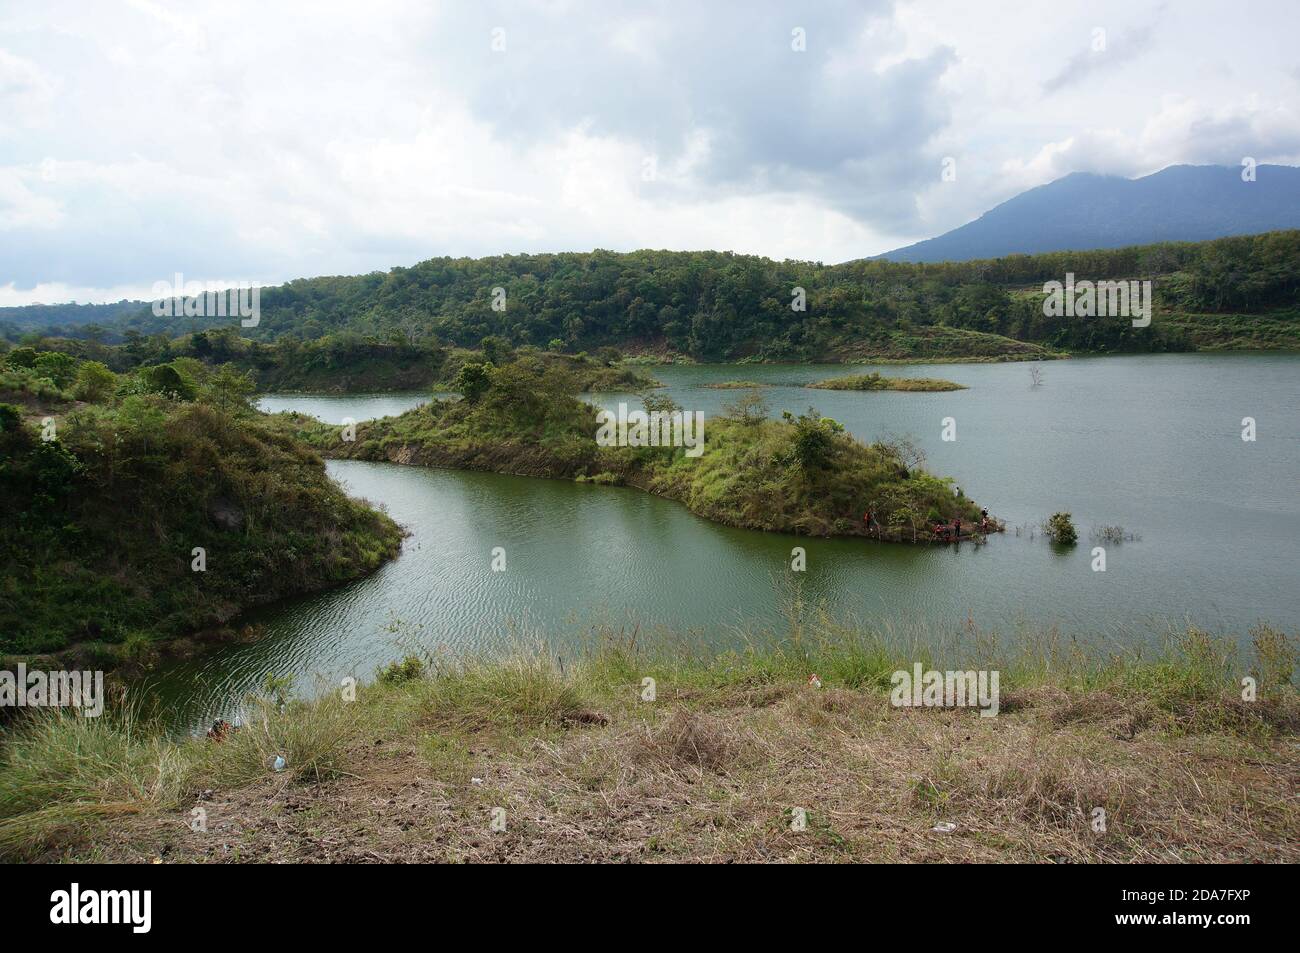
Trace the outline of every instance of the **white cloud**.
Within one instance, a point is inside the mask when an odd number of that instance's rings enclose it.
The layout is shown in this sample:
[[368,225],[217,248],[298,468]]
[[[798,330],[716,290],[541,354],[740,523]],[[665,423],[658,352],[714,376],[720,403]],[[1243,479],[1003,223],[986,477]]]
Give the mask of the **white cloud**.
[[34,169],[0,168],[0,233],[25,229],[40,229],[47,230],[57,227],[64,219],[62,207],[58,201],[47,196],[38,194],[28,187],[28,181],[57,174],[57,163],[46,162]]
[[1060,141],[1047,143],[1029,159],[1010,158],[1002,168],[1016,191],[1039,185],[1079,170],[1130,177],[1149,174],[1171,165],[1187,163],[1237,165],[1247,155],[1262,163],[1294,164],[1300,160],[1300,120],[1288,106],[1275,104],[1266,107],[1254,96],[1243,101],[1216,108],[1182,97],[1167,97],[1159,112],[1149,118],[1135,137],[1117,128],[1089,129]]
[[[8,301],[60,289],[106,300],[182,271],[189,277],[274,282],[300,276],[362,272],[444,255],[645,247],[726,249],[833,262],[868,255],[956,226],[1025,188],[1076,170],[1141,174],[1174,162],[1295,161],[1300,152],[1294,62],[1277,38],[1293,32],[1299,18],[1292,4],[1264,0],[1248,16],[1226,17],[1211,3],[1139,6],[1118,0],[1061,0],[1048,16],[1038,2],[1011,0],[996,18],[963,0],[751,4],[742,8],[681,2],[651,8],[579,2],[449,4],[380,0],[365,5],[141,0],[113,9],[54,0],[8,11],[0,21],[0,277]],[[1099,23],[1113,42],[1108,62],[1080,61]],[[490,30],[506,28],[507,52],[492,53]],[[939,180],[944,156],[957,159],[957,181]],[[790,30],[806,30],[808,52],[790,50]]]
[[34,62],[0,48],[0,142],[7,138],[16,136],[40,122],[42,114],[55,95],[56,82]]

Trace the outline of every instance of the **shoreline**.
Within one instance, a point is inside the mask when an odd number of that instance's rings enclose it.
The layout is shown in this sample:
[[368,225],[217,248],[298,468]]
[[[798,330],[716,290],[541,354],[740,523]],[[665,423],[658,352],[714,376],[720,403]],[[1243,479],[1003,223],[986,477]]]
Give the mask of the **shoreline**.
[[[877,522],[875,532],[863,527],[863,510],[840,514],[829,526],[829,531],[817,532],[797,523],[773,525],[735,517],[725,510],[692,505],[690,487],[671,466],[640,465],[625,459],[618,471],[598,470],[599,462],[590,465],[557,458],[539,444],[476,443],[464,448],[428,443],[418,444],[383,433],[377,440],[374,431],[386,421],[400,421],[431,406],[427,404],[398,416],[357,423],[357,439],[345,446],[336,433],[338,428],[315,421],[303,430],[301,420],[287,420],[325,459],[349,459],[456,470],[499,473],[507,475],[627,486],[681,504],[694,515],[722,525],[758,532],[782,532],[797,536],[825,538],[858,538],[917,546],[941,541],[923,520],[918,526],[881,527]],[[973,527],[979,523],[977,503],[964,496],[952,500],[965,525]],[[854,453],[869,453],[873,448],[850,438]],[[992,532],[1003,532],[1006,525],[991,514]],[[962,536],[979,546],[987,534],[980,533]],[[779,422],[767,420],[761,426],[775,426]],[[530,460],[528,465],[518,466],[519,459]],[[729,423],[713,417],[714,423]],[[822,529],[828,529],[824,516]]]

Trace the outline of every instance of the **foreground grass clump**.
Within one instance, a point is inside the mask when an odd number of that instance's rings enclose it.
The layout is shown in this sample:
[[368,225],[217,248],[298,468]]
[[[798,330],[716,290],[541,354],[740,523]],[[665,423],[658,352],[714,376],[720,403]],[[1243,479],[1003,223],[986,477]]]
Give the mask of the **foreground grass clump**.
[[867,391],[936,392],[942,392],[966,389],[964,385],[942,379],[924,378],[898,378],[884,377],[877,372],[872,372],[867,374],[822,380],[805,385],[813,389]]
[[320,455],[287,433],[267,428],[246,403],[252,384],[226,367],[213,373],[196,363],[155,365],[126,377],[70,358],[64,388],[51,393],[42,380],[11,373],[0,402],[0,566],[0,656],[75,650],[99,663],[147,659],[157,641],[225,624],[246,608],[290,595],[328,587],[371,571],[399,550],[402,531],[386,515],[350,498],[328,477]]
[[[576,387],[572,376],[541,360],[525,357],[504,365],[464,365],[461,377],[462,401],[435,400],[402,415],[359,424],[354,441],[345,441],[340,429],[290,415],[278,415],[269,425],[311,443],[325,455],[629,485],[680,501],[701,516],[736,527],[814,535],[867,535],[885,540],[919,542],[931,539],[931,526],[961,518],[969,527],[979,522],[979,507],[971,500],[955,495],[951,480],[927,473],[921,453],[904,441],[892,440],[866,445],[849,436],[839,423],[813,410],[771,421],[757,391],[731,405],[726,414],[705,421],[702,455],[688,457],[684,448],[669,446],[599,446],[596,408],[573,397]],[[666,415],[682,410],[665,397],[651,396],[646,399],[648,409]]]
[[[715,655],[606,632],[576,657],[532,650],[497,659],[412,658],[346,699],[334,686],[312,701],[263,697],[249,702],[242,727],[222,741],[167,737],[159,725],[118,711],[96,720],[44,712],[12,724],[0,746],[0,856],[10,859],[134,861],[391,861],[840,860],[877,861],[1287,861],[1300,860],[1300,809],[1292,799],[1300,712],[1294,687],[1295,638],[1265,625],[1254,630],[1251,658],[1240,658],[1233,641],[1193,628],[1140,644],[1083,649],[1051,632],[1026,633],[1005,647],[993,634],[970,630],[945,638],[847,627],[822,618],[799,624],[783,638]],[[1001,672],[1000,713],[987,719],[971,708],[899,708],[890,704],[891,674],[919,663],[928,668],[992,669]],[[794,808],[807,812],[807,830],[791,829]],[[203,807],[207,831],[190,826],[194,807]],[[1240,679],[1249,673],[1258,692],[1245,700]],[[1106,813],[1106,830],[1094,826],[1098,807]],[[956,826],[950,834],[932,830],[940,820]],[[500,809],[505,830],[489,826]]]
[[175,808],[183,794],[193,758],[192,747],[170,741],[157,726],[140,724],[131,711],[114,708],[98,718],[82,718],[57,709],[29,719],[6,735],[2,747],[3,770],[0,774],[0,856],[11,856],[31,844],[39,844],[77,825],[154,808]]

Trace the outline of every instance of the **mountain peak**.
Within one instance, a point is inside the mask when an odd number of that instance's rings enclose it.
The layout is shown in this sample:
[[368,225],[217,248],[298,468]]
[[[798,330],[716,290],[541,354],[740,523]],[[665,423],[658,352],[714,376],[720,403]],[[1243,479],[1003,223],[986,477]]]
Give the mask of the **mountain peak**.
[[1090,172],[1076,172],[1024,192],[987,211],[977,219],[944,234],[877,256],[889,260],[919,262],[956,261],[1055,251],[1121,247],[1169,241],[1196,241],[1300,227],[1300,167],[1258,165],[1255,181],[1243,181],[1240,166],[1176,165],[1135,179]]

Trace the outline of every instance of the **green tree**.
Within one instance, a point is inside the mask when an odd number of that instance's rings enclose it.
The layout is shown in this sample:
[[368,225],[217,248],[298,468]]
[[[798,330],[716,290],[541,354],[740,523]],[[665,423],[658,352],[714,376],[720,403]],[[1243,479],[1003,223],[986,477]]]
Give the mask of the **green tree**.
[[33,347],[17,347],[7,354],[5,360],[6,364],[11,367],[19,367],[32,368],[36,360],[37,353]]
[[807,473],[823,470],[829,467],[834,458],[836,449],[835,439],[844,429],[842,425],[830,418],[821,417],[813,407],[808,412],[797,417],[787,411],[782,413],[783,419],[794,427],[790,447],[785,457],[786,462]]
[[478,403],[491,386],[492,380],[490,372],[491,366],[486,363],[465,363],[461,368],[453,384],[453,388],[459,391],[467,402],[472,403]]
[[34,370],[39,376],[49,378],[60,388],[64,388],[71,384],[76,377],[77,360],[69,354],[55,351],[41,352],[36,358],[32,366]]
[[499,336],[491,335],[481,339],[480,346],[485,360],[495,366],[499,367],[509,363],[512,358],[512,349],[508,341]]
[[142,386],[147,393],[155,393],[181,400],[193,400],[195,396],[195,386],[193,382],[181,374],[173,364],[162,364],[142,369],[139,376]]
[[249,408],[250,399],[257,390],[250,373],[238,371],[232,364],[227,363],[222,365],[210,376],[205,388],[205,398],[224,412],[241,412]]
[[93,403],[101,403],[108,399],[116,389],[117,383],[116,375],[103,363],[95,361],[86,361],[78,369],[74,394],[78,399]]

